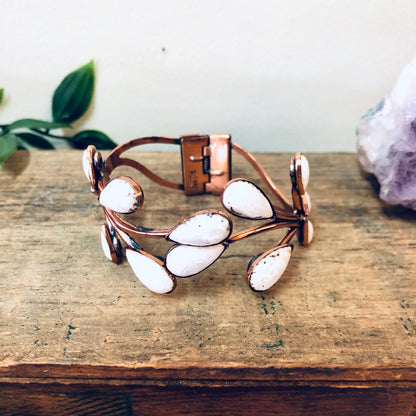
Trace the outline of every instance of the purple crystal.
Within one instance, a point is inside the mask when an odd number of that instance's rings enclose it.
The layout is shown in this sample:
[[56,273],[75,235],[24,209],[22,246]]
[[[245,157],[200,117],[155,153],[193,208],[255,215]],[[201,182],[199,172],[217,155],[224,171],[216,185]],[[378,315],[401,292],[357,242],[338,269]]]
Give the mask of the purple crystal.
[[416,58],[404,68],[389,96],[366,114],[360,121],[357,127],[357,152],[359,161],[364,170],[375,175],[380,185],[380,198],[390,205],[401,205],[416,210]]

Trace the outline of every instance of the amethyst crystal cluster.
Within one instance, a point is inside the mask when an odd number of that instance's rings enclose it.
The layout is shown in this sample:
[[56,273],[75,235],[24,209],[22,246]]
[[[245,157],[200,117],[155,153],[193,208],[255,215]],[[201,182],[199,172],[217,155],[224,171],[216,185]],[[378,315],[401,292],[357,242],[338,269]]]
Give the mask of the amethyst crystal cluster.
[[416,210],[416,58],[403,69],[390,95],[364,115],[357,126],[357,149],[359,162],[364,170],[375,175],[380,185],[380,198],[390,205],[401,205]]

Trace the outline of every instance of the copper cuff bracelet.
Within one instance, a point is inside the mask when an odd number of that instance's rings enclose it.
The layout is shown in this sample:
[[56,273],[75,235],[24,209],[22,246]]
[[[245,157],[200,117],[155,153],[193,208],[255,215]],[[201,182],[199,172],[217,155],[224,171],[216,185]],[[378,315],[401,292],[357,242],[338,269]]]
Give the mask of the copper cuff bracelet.
[[[285,197],[253,156],[231,140],[231,136],[227,134],[187,135],[179,138],[163,137],[148,137],[132,140],[115,148],[104,161],[94,146],[88,146],[83,155],[83,167],[94,194],[98,196],[105,213],[106,224],[102,225],[101,238],[102,248],[107,258],[118,264],[123,260],[123,241],[125,255],[135,275],[150,290],[157,293],[170,293],[176,288],[176,277],[189,277],[206,269],[218,259],[230,244],[259,233],[287,227],[287,232],[273,248],[253,258],[249,264],[247,274],[247,283],[253,291],[264,291],[273,286],[286,270],[293,248],[291,241],[296,233],[300,244],[307,245],[313,240],[313,229],[309,216],[311,205],[306,189],[309,179],[309,167],[307,159],[298,152],[290,162],[290,177],[292,185],[292,205]],[[231,215],[250,220],[265,220],[263,224],[232,233],[233,222],[228,214],[218,210],[204,210],[193,213],[171,228],[151,229],[131,224],[117,214],[130,214],[141,208],[144,198],[140,185],[127,175],[110,179],[111,172],[119,166],[128,166],[137,170],[159,185],[184,191],[186,195],[209,193],[220,195],[222,205]],[[163,143],[181,145],[183,184],[171,182],[157,175],[137,161],[123,155],[128,149],[148,143]],[[277,203],[273,203],[257,185],[245,179],[231,179],[231,149],[245,158],[258,173]],[[137,243],[136,238],[162,238],[174,243],[167,251],[164,260],[147,252]]]

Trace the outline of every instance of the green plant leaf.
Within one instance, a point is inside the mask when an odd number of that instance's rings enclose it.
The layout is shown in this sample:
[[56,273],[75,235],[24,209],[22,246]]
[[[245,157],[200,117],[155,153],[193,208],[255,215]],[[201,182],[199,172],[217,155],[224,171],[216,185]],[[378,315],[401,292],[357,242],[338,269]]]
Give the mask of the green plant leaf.
[[56,89],[53,95],[52,106],[52,113],[54,121],[66,122],[70,123],[80,118],[85,113],[89,106],[93,95],[95,79],[94,66],[94,62],[91,60],[90,62],[67,75]]
[[85,130],[78,133],[68,140],[70,141],[75,148],[81,149],[85,149],[89,145],[95,145],[96,148],[101,150],[108,149],[112,149],[118,145],[104,133],[96,130]]
[[12,133],[8,133],[0,137],[0,167],[1,167],[7,158],[13,153],[17,150],[18,140],[17,136]]
[[50,142],[43,137],[39,135],[36,134],[23,132],[24,133],[20,133],[16,134],[16,136],[25,142],[34,147],[41,149],[45,149],[50,150],[56,148]]
[[1,103],[3,98],[4,92],[4,88],[0,88],[0,105]]
[[45,129],[50,130],[61,128],[71,127],[71,125],[67,123],[61,122],[51,122],[34,119],[21,119],[12,123],[5,127],[5,132],[9,132],[16,129],[23,128]]

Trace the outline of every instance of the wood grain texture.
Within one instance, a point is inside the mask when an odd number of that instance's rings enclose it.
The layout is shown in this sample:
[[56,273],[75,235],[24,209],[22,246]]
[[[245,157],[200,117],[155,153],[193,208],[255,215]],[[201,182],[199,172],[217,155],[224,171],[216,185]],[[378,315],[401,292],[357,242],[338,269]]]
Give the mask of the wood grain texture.
[[[251,257],[272,247],[281,236],[279,231],[264,234],[232,245],[214,265],[199,275],[178,281],[178,288],[171,295],[163,296],[152,294],[135,278],[127,263],[117,266],[107,261],[102,254],[99,235],[103,214],[85,179],[81,165],[81,151],[21,152],[12,156],[0,173],[0,381],[3,386],[32,383],[58,385],[93,384],[103,380],[119,387],[133,385],[140,389],[174,385],[208,388],[231,386],[243,388],[269,385],[278,388],[299,385],[303,388],[384,388],[407,392],[405,406],[413,409],[416,378],[416,215],[412,211],[387,209],[378,199],[372,182],[363,177],[353,154],[308,154],[311,167],[310,194],[312,198],[312,218],[315,228],[315,240],[308,249],[295,245],[293,257],[284,276],[272,289],[264,293],[253,293],[245,284],[245,271]],[[137,177],[144,191],[145,202],[141,213],[132,221],[149,226],[174,225],[187,215],[204,208],[221,208],[218,199],[210,195],[187,197],[180,192],[152,185],[150,181],[128,169],[119,171]],[[142,163],[170,180],[181,181],[178,154],[135,153]],[[257,158],[289,197],[288,155],[258,154]],[[257,178],[249,166],[236,156],[233,165],[233,177]],[[143,245],[162,256],[169,244],[148,239]],[[248,221],[240,220],[234,222],[235,230],[247,226]]]
[[[416,391],[393,388],[387,390],[383,388],[368,388],[364,389],[350,388],[310,387],[312,386],[296,387],[269,386],[257,387],[194,387],[182,386],[146,387],[123,393],[117,389],[101,386],[87,392],[79,393],[81,386],[71,385],[54,387],[55,391],[37,386],[25,387],[20,386],[9,389],[3,388],[0,392],[0,408],[2,416],[35,416],[44,415],[81,416],[111,415],[128,416],[132,415],[151,416],[190,415],[194,416],[245,415],[254,415],[258,414],[268,416],[282,415],[301,416],[317,415],[358,416],[413,415],[416,398]],[[6,401],[11,405],[8,409],[3,406]]]

